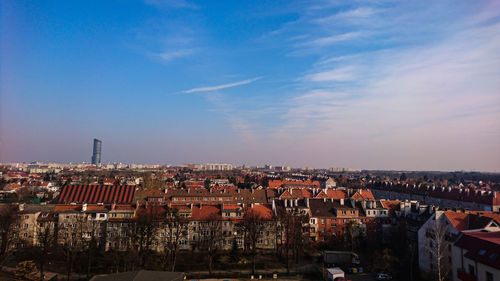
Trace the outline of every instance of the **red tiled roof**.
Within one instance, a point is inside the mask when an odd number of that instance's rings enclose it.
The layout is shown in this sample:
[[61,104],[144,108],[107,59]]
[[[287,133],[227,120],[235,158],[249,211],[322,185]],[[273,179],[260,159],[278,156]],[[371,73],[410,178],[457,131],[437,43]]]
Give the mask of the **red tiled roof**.
[[128,203],[132,203],[135,192],[135,186],[116,186],[94,185],[70,185],[68,186],[64,186],[59,199],[59,204],[76,203],[120,203],[124,204]]
[[269,183],[269,188],[277,188],[288,185],[291,186],[318,187],[320,187],[320,185],[319,181],[297,181],[277,180],[270,180]]
[[220,212],[220,210],[218,206],[210,205],[205,205],[201,206],[194,206],[192,210],[191,220],[201,221],[210,220],[208,219],[216,218],[221,219]]
[[399,206],[401,202],[400,200],[383,200],[379,202],[381,202],[384,208],[388,209],[388,215],[392,217],[396,216],[395,215],[395,212]]
[[347,193],[345,190],[333,190],[329,189],[326,192],[326,196],[327,194],[328,198],[337,199],[346,199],[348,198]]
[[445,211],[444,214],[456,229],[459,231],[467,230],[467,218],[468,214],[464,213],[458,213],[454,211]]
[[96,211],[107,210],[107,208],[105,206],[101,205],[88,205],[87,207],[87,211]]
[[469,229],[468,220],[469,215],[479,215],[493,219],[500,223],[500,214],[484,211],[472,211],[468,213],[461,213],[453,211],[445,211],[444,213],[448,219],[458,231],[462,231],[467,230]]
[[241,208],[242,207],[236,204],[223,204],[222,209],[225,210],[237,210]]
[[467,250],[464,256],[475,261],[495,268],[500,270],[500,231],[494,232],[483,232],[479,231],[477,232],[464,232],[462,236],[455,243],[456,246]]
[[60,212],[75,211],[79,211],[81,208],[81,206],[77,205],[68,205],[63,204],[59,205],[56,205],[55,209],[54,207],[54,212]]
[[272,219],[273,215],[273,212],[271,208],[267,205],[255,205],[249,209],[252,212],[254,212],[260,216],[258,217],[260,217],[267,220]]
[[355,193],[351,198],[356,199],[375,199],[371,191],[367,189],[363,190],[360,190]]
[[121,211],[132,211],[136,209],[133,206],[129,205],[116,205],[114,208],[114,210]]

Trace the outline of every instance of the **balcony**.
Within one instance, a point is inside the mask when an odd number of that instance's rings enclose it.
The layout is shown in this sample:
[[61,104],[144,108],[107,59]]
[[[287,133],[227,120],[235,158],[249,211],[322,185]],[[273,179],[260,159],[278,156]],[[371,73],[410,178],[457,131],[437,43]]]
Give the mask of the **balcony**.
[[467,273],[461,269],[457,269],[457,276],[459,280],[466,281],[477,281],[476,276]]

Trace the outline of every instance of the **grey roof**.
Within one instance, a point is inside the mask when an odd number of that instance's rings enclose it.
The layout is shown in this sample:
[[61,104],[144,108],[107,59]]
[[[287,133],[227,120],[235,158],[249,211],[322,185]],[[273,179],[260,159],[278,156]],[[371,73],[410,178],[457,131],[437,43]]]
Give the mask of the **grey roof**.
[[124,272],[122,273],[101,275],[97,275],[90,279],[90,281],[148,281],[152,280],[165,281],[173,281],[184,280],[185,274],[181,272],[154,271],[142,270],[140,271]]

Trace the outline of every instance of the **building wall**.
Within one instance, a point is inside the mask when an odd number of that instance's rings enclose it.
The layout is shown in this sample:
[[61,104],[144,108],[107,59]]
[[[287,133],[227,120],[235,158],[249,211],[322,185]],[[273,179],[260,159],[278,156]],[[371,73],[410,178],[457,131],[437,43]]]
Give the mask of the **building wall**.
[[[459,233],[448,220],[442,211],[438,211],[430,217],[420,228],[418,231],[418,240],[419,262],[419,268],[423,273],[430,274],[436,270],[435,266],[436,262],[435,257],[432,256],[429,250],[430,244],[436,245],[436,241],[428,235],[428,230],[432,230],[436,222],[435,217],[440,224],[441,222],[446,229],[447,237],[454,237]],[[451,256],[451,252],[447,247],[443,254],[446,258],[447,261]],[[451,244],[451,241],[447,241],[447,243]]]
[[[500,281],[500,270],[480,263],[476,263],[476,262],[465,257],[463,255],[467,253],[467,250],[461,248],[453,245],[452,250],[452,281],[462,281],[458,276],[458,271],[461,271],[467,275],[474,275],[477,277],[476,281],[486,281],[486,272],[491,273],[493,277],[493,281]],[[469,266],[474,266],[474,272],[471,272]]]

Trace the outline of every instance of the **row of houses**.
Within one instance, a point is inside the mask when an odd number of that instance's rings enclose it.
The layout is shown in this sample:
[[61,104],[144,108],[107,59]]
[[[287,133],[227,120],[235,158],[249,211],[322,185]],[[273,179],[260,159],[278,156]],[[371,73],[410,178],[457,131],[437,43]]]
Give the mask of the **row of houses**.
[[366,185],[373,193],[376,198],[411,200],[416,200],[426,204],[438,206],[442,208],[461,208],[475,210],[493,211],[497,212],[500,211],[500,197],[496,191],[462,186],[437,186],[429,184],[405,184],[388,182],[372,181]]

